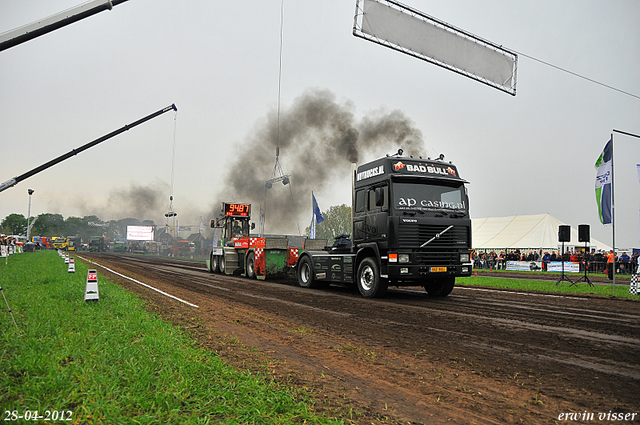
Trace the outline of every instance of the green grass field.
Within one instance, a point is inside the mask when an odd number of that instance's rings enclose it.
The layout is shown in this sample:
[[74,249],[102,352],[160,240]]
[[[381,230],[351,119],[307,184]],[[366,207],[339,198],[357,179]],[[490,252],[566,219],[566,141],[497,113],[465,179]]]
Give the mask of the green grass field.
[[342,421],[321,418],[314,411],[314,402],[308,395],[285,388],[264,376],[237,370],[228,366],[213,352],[199,348],[181,331],[141,308],[144,303],[134,295],[99,276],[100,301],[84,302],[87,267],[78,261],[76,274],[67,272],[67,267],[54,250],[14,255],[0,263],[0,283],[18,326],[16,330],[4,300],[0,301],[0,420],[10,423],[37,423],[33,421],[11,421],[13,413],[24,416],[27,411],[52,418],[52,411],[72,421],[51,421],[47,423],[102,424],[215,424],[342,423]]
[[[526,273],[532,272],[522,272],[524,279],[517,279],[493,277],[484,277],[480,276],[476,277],[460,278],[456,278],[456,284],[473,286],[499,288],[562,294],[587,294],[604,297],[609,296],[634,299],[640,301],[640,296],[629,294],[629,285],[616,284],[615,292],[611,284],[605,285],[597,284],[592,287],[583,282],[573,285],[568,282],[563,281],[556,285],[557,281],[548,281],[532,280],[526,279]],[[573,282],[580,276],[571,276]],[[552,276],[559,280],[560,274]]]
[[[4,300],[0,300],[0,419],[9,423],[35,423],[39,421],[11,421],[14,416],[37,411],[40,416],[64,414],[64,419],[47,423],[102,424],[156,424],[160,423],[213,424],[344,423],[338,419],[326,419],[314,412],[316,403],[309,394],[285,388],[266,376],[229,367],[213,352],[199,348],[183,332],[145,310],[141,299],[99,276],[100,302],[84,302],[87,267],[78,261],[76,274],[66,272],[68,268],[54,250],[10,256],[7,263],[0,261],[0,284],[18,325],[16,330]],[[530,280],[471,277],[456,280],[458,284],[557,293],[590,294],[601,296],[630,297],[627,286],[618,286],[614,294],[610,285],[591,288],[583,283],[575,286]]]

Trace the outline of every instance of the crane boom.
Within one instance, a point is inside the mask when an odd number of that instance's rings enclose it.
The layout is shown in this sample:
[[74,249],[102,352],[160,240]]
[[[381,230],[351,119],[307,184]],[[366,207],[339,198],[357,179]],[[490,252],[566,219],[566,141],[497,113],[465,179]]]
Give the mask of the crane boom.
[[45,18],[4,33],[0,34],[0,51],[5,50],[70,24],[106,10],[111,10],[114,6],[120,4],[128,0],[95,0],[74,7]]
[[1,192],[32,176],[77,154],[98,144],[124,132],[134,127],[171,110],[177,111],[176,105],[172,104],[141,119],[125,126],[97,139],[67,153],[27,172],[19,176],[15,177],[0,184],[0,192]]

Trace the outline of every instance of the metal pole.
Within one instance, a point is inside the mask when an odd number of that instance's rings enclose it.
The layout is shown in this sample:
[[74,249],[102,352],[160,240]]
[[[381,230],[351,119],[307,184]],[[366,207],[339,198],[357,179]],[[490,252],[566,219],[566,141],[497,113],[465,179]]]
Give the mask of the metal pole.
[[1,286],[0,287],[0,294],[1,292],[8,310],[12,318],[12,319],[17,331],[19,330],[12,311],[8,303]]
[[612,187],[611,191],[612,203],[612,217],[613,239],[614,265],[613,268],[613,289],[615,292],[615,256],[616,252],[615,239],[615,218],[614,195],[614,181],[613,150],[613,133],[617,133],[633,137],[640,138],[640,135],[635,134],[622,131],[614,129],[612,135],[611,133],[612,149],[611,169],[612,175]]
[[614,150],[613,133],[611,133],[611,190],[612,219],[612,231],[613,253],[613,264],[612,271],[613,281],[612,283],[613,291],[615,291],[616,271],[616,260],[615,225],[615,214],[614,191],[614,154]]
[[26,236],[27,238],[27,242],[31,241],[30,240],[30,216],[31,198],[33,192],[35,192],[31,189],[28,190],[29,196],[28,215],[27,232]]
[[120,4],[128,0],[96,0],[91,2],[85,3],[43,19],[34,22],[3,34],[0,37],[0,52],[10,48],[58,29],[83,19],[106,10],[111,10],[114,6]]
[[108,134],[84,145],[46,163],[28,172],[0,184],[0,192],[13,186],[25,179],[30,177],[79,153],[126,131],[149,120],[167,112],[171,110],[177,111],[175,104],[173,104],[158,111]]

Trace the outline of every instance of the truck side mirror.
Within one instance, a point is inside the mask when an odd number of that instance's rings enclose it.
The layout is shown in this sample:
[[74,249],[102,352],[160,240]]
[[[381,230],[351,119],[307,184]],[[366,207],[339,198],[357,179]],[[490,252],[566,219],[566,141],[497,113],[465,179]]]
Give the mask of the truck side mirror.
[[252,222],[251,225],[251,230],[254,230],[255,228],[255,222]]
[[210,222],[210,227],[212,228],[216,227],[215,225],[215,223],[216,225],[215,220],[212,219]]

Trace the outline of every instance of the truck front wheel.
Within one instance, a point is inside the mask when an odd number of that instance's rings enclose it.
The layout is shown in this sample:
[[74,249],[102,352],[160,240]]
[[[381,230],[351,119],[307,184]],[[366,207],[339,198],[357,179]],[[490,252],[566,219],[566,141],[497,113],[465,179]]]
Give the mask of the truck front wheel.
[[363,259],[358,268],[357,277],[357,285],[361,295],[367,298],[380,297],[385,296],[388,286],[388,282],[380,277],[379,269],[375,259],[368,257]]
[[454,288],[455,282],[455,277],[446,277],[431,281],[425,284],[424,287],[426,291],[430,296],[439,297],[444,297],[450,294]]

